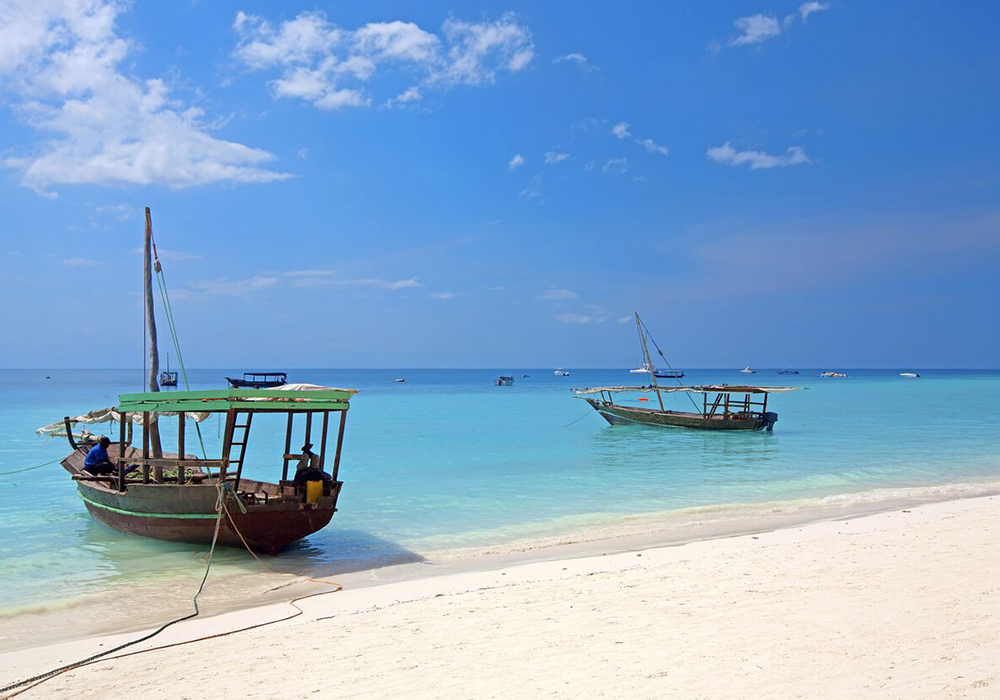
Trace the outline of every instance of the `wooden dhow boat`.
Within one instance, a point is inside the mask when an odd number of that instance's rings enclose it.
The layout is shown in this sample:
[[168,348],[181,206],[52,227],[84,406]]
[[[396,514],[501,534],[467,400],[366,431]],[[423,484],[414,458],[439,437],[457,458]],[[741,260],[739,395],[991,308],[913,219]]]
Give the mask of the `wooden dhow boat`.
[[[611,424],[636,423],[654,426],[688,428],[708,430],[772,430],[778,415],[766,409],[769,393],[793,391],[799,387],[773,387],[737,385],[682,386],[660,386],[657,381],[658,375],[651,358],[647,340],[652,340],[637,312],[634,317],[644,359],[643,367],[650,375],[652,384],[643,386],[617,386],[573,389],[574,395],[586,401]],[[656,393],[658,408],[622,405],[614,402],[615,395],[624,392]],[[663,394],[685,393],[692,403],[693,411],[668,410],[664,405]],[[665,354],[653,340],[660,358],[666,363]],[[701,406],[691,395],[702,394]]]
[[[325,527],[332,520],[343,483],[338,478],[349,399],[356,390],[291,384],[289,389],[257,390],[220,390],[122,394],[117,408],[94,411],[38,430],[50,434],[62,426],[73,450],[61,463],[77,484],[79,496],[95,520],[122,532],[170,541],[210,545],[219,519],[218,545],[247,546],[266,553],[276,553],[288,545]],[[247,478],[244,473],[246,450],[253,420],[260,414],[285,416],[284,452],[274,465],[280,468],[280,480],[269,482]],[[290,479],[289,466],[304,455],[291,452],[296,416],[304,420],[301,439],[305,445],[317,438],[319,452],[305,455],[320,471],[325,471],[331,414],[339,416],[330,479],[297,485]],[[113,421],[119,423],[119,437],[108,449],[109,458],[118,472],[99,476],[84,471],[84,461],[94,437],[79,445],[72,431],[75,425]],[[202,421],[214,414],[225,414],[222,450],[217,459],[201,459],[186,453],[186,427],[188,420]],[[151,428],[169,417],[176,418],[177,453],[154,456],[151,444]],[[133,423],[142,426],[141,449],[132,445]],[[220,517],[221,498],[226,503]]]

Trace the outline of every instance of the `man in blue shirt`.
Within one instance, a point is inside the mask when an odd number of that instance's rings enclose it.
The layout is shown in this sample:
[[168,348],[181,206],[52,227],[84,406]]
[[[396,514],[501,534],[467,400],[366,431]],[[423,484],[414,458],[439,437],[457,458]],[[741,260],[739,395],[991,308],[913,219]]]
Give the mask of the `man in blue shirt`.
[[84,471],[90,474],[97,475],[107,475],[117,472],[117,466],[111,463],[108,456],[107,449],[110,444],[110,439],[103,435],[99,440],[98,444],[91,448],[85,459],[84,466]]

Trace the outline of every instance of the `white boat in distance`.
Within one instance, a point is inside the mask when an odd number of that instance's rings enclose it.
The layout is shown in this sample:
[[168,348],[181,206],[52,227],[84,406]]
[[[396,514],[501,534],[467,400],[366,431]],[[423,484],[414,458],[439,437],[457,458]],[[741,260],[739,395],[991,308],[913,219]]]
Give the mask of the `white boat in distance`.
[[647,374],[651,372],[650,366],[648,364],[644,364],[641,367],[629,370],[630,373],[641,374]]
[[751,369],[751,367],[747,366],[740,370],[741,373],[748,374],[754,374],[755,370]]
[[558,368],[554,370],[554,375],[557,376],[570,376],[570,372],[565,370],[561,368]]
[[921,374],[917,373],[905,372],[900,374],[901,377],[910,378],[919,378]]

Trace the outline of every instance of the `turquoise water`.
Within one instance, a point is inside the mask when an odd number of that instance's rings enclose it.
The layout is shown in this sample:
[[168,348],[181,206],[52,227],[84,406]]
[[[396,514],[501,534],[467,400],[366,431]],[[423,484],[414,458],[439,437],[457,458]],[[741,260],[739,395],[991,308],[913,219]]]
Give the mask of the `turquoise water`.
[[[434,551],[552,535],[573,527],[609,523],[622,516],[711,504],[751,503],[820,497],[883,487],[910,487],[1000,478],[1000,371],[921,371],[922,378],[908,381],[893,371],[849,370],[849,379],[820,379],[804,369],[800,376],[779,376],[774,370],[759,370],[752,380],[762,384],[807,386],[807,391],[772,396],[770,407],[780,415],[774,433],[720,433],[608,425],[582,401],[572,399],[570,388],[636,382],[625,370],[572,370],[571,377],[555,378],[551,369],[491,370],[295,370],[289,380],[360,388],[349,413],[341,473],[345,486],[334,523],[272,562],[286,571],[343,571],[408,560]],[[56,465],[0,479],[0,616],[99,590],[111,590],[201,568],[195,548],[118,534],[91,521],[68,476]],[[33,429],[68,415],[114,404],[119,392],[140,390],[140,371],[0,370],[0,473],[62,457],[68,451],[64,441],[35,436]],[[247,475],[271,481],[278,477],[284,425],[281,418],[259,416],[253,423]],[[689,371],[686,383],[744,382],[738,371]],[[255,565],[245,553],[230,549],[220,554],[220,567],[248,571]],[[196,370],[192,388],[221,388],[226,370]],[[214,418],[201,426],[210,452],[219,450],[218,424]],[[517,376],[513,387],[492,386],[500,371]],[[683,395],[670,398],[677,409],[688,403]],[[405,375],[405,385],[390,381]]]

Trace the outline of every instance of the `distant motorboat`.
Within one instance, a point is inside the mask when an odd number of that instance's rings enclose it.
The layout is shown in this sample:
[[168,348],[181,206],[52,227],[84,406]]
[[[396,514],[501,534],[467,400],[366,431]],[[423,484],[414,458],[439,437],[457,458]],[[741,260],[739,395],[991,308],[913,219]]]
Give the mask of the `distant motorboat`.
[[530,375],[526,374],[523,374],[522,377],[525,378],[530,378]]
[[656,369],[654,372],[654,376],[658,378],[679,379],[684,377],[685,375],[682,370],[668,369]]
[[900,374],[901,377],[910,378],[919,378],[921,375],[918,373],[905,372]]
[[512,375],[500,375],[494,382],[495,386],[512,386],[515,380]]
[[397,378],[393,379],[393,382],[398,383],[402,383],[406,382],[406,379],[404,378]]
[[570,372],[560,368],[558,368],[554,370],[554,375],[557,376],[570,376]]
[[747,366],[743,368],[743,369],[739,371],[744,374],[753,374],[756,372],[749,366]]
[[630,373],[641,374],[646,373],[650,373],[650,366],[647,364],[645,364],[640,367],[633,369],[629,370]]
[[838,378],[846,378],[848,375],[844,373],[828,371],[820,373],[819,377]]
[[791,369],[781,369],[777,371],[779,375],[799,375],[799,371]]

